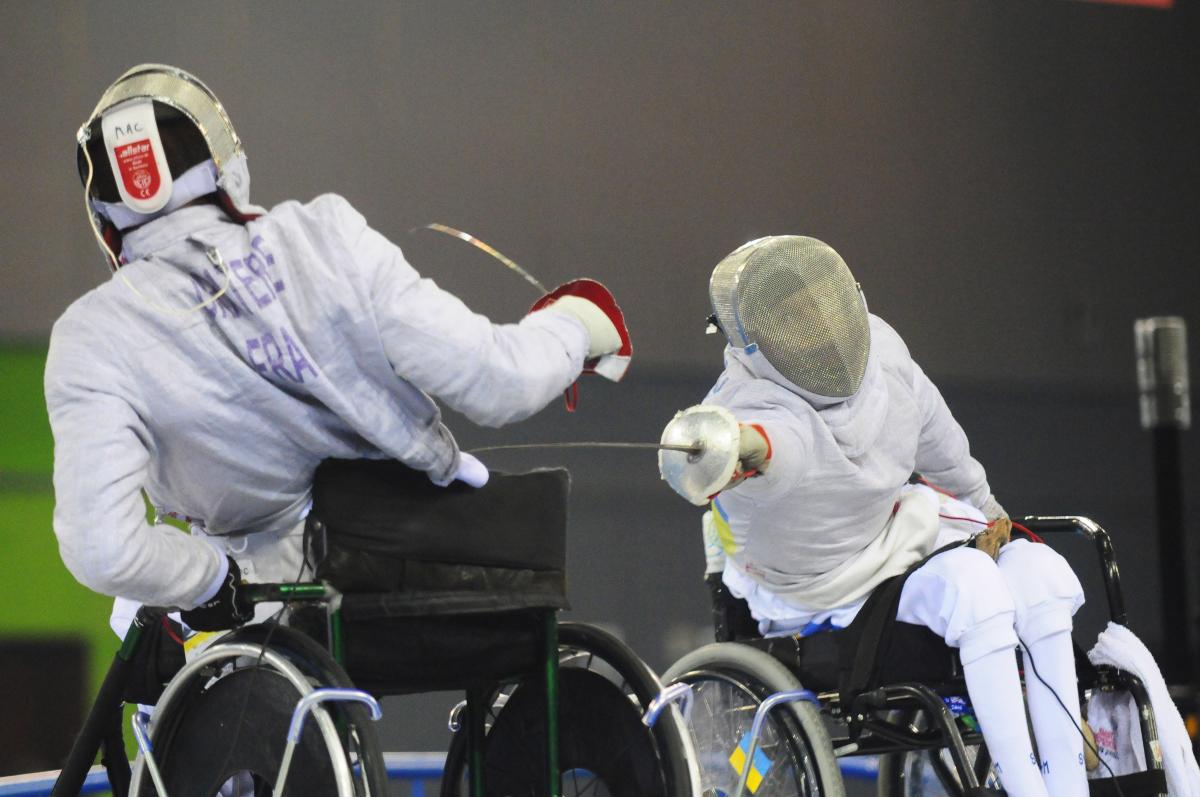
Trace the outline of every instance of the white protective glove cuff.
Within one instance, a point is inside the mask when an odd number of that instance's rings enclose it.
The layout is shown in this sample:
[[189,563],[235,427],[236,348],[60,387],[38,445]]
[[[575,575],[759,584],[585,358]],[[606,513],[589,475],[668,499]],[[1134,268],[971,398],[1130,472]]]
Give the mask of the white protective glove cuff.
[[998,502],[994,495],[990,494],[979,509],[989,521],[1003,517],[1007,518],[1008,514]]
[[578,296],[565,295],[559,298],[544,308],[545,311],[554,312],[573,318],[583,325],[589,337],[588,359],[615,352],[621,348],[622,343],[620,335],[615,325],[605,312],[593,302]]
[[216,545],[213,545],[214,549],[220,554],[220,563],[217,576],[209,585],[205,592],[196,599],[196,606],[206,603],[214,597],[223,585],[229,570],[229,557],[222,552]]
[[472,487],[478,488],[482,487],[489,481],[490,473],[486,466],[477,458],[467,452],[460,452],[460,461],[453,480],[461,481]]

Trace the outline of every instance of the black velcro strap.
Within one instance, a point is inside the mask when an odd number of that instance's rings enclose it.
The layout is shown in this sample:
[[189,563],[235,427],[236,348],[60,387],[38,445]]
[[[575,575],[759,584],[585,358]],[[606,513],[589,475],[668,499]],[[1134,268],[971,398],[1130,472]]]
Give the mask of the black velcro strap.
[[879,668],[881,653],[887,650],[895,627],[899,601],[904,584],[909,575],[939,554],[967,543],[963,540],[944,546],[911,566],[902,574],[889,578],[876,587],[852,623],[844,632],[843,659],[843,670],[849,673],[840,689],[842,702],[848,705],[854,696],[874,687]]
[[1094,797],[1152,797],[1167,794],[1167,782],[1164,770],[1148,770],[1109,778],[1089,780],[1089,793]]

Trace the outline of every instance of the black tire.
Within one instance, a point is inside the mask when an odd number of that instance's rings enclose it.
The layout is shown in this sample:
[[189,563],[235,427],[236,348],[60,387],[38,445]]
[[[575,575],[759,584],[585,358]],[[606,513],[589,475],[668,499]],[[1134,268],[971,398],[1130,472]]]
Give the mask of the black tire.
[[[729,758],[750,729],[756,708],[771,694],[802,688],[796,677],[779,662],[762,651],[734,643],[716,643],[693,651],[668,668],[663,680],[690,684],[693,690],[690,724],[701,772],[703,795],[710,796],[733,794],[740,779]],[[785,704],[772,711],[757,745],[770,763],[760,785],[756,788],[754,797],[845,797],[845,788],[819,708],[806,700]]]
[[[234,775],[254,784],[254,795],[270,795],[279,772],[292,713],[301,695],[293,682],[272,668],[252,661],[212,676],[208,673],[193,675],[180,694],[156,712],[153,735],[156,757],[170,797],[211,797]],[[343,752],[356,767],[354,795],[387,796],[387,773],[371,718],[361,704],[331,703],[324,705],[334,721]],[[260,625],[247,627],[221,640],[213,648],[232,643],[263,644],[295,665],[314,686],[353,688],[350,679],[323,647],[291,629]],[[299,797],[327,797],[338,794],[328,747],[317,723],[311,719],[305,725],[287,777],[287,795]],[[149,776],[142,778],[138,797],[156,797]]]
[[[677,711],[664,711],[652,730],[641,724],[641,713],[662,688],[654,672],[630,649],[614,636],[592,626],[565,622],[559,626],[560,659],[559,686],[559,771],[564,796],[586,794],[598,797],[694,797],[695,772],[691,765],[690,740]],[[491,702],[485,742],[484,773],[487,795],[533,796],[546,794],[544,762],[545,734],[539,679],[527,679],[512,688],[498,691]],[[441,786],[442,797],[466,797],[468,791],[465,779],[467,748],[465,730],[452,738]]]

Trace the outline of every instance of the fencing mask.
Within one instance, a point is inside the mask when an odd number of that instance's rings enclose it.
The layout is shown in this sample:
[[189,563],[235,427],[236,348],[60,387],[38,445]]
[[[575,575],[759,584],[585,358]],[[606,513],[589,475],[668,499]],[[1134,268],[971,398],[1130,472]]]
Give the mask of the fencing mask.
[[843,400],[857,394],[867,368],[870,340],[867,309],[861,290],[843,259],[828,245],[813,238],[797,236],[772,236],[749,242],[726,257],[713,269],[709,289],[716,322],[732,346],[750,354],[759,353],[775,371],[804,394],[828,400]]
[[143,223],[207,194],[215,194],[227,212],[241,223],[263,212],[249,203],[249,177],[242,145],[220,101],[201,81],[180,68],[157,64],[143,64],[130,69],[109,86],[77,134],[77,158],[90,218],[100,247],[114,268],[119,264],[120,230]]

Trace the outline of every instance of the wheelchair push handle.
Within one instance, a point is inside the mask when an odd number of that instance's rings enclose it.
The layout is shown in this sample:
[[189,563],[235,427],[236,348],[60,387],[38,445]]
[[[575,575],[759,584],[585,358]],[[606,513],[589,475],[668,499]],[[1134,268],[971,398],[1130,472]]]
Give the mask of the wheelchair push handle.
[[1020,518],[1018,522],[1032,532],[1039,535],[1059,533],[1069,533],[1080,534],[1093,542],[1100,562],[1102,578],[1104,582],[1110,617],[1113,622],[1122,625],[1127,625],[1127,615],[1114,548],[1109,533],[1094,520],[1083,516],[1030,516]]

